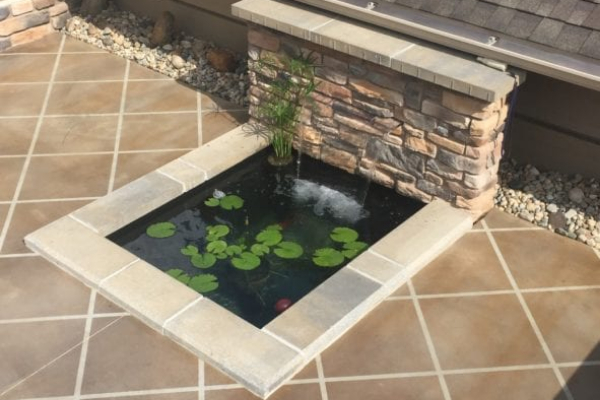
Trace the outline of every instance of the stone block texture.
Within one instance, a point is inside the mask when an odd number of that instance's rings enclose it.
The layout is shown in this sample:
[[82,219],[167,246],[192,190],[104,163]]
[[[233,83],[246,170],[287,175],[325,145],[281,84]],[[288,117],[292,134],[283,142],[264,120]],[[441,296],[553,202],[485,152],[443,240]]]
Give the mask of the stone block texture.
[[48,34],[63,28],[70,17],[69,8],[67,4],[62,0],[6,0],[1,2],[0,7],[0,51],[39,39]]
[[506,97],[489,103],[345,54],[284,34],[251,24],[249,30],[251,101],[250,114],[256,120],[258,116],[257,108],[269,93],[270,84],[278,72],[256,62],[259,57],[279,58],[295,54],[312,52],[317,67],[315,73],[318,86],[302,112],[294,145],[306,154],[355,174],[360,174],[401,193],[426,202],[439,198],[457,207],[469,210],[476,219],[492,208],[503,141],[503,131],[509,103]]

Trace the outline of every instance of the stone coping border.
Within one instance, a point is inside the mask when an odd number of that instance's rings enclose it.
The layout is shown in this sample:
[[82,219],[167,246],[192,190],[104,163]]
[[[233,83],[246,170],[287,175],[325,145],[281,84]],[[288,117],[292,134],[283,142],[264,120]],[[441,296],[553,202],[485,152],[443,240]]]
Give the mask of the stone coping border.
[[125,186],[28,235],[25,239],[27,246],[114,302],[155,330],[165,335],[226,374],[260,397],[266,398],[293,376],[378,304],[472,227],[470,214],[437,200],[426,206],[263,328],[259,329],[108,240],[106,236],[265,148],[264,140],[247,136],[244,125]]
[[244,0],[232,5],[232,14],[249,22],[282,32],[337,51],[387,67],[391,69],[491,103],[504,97],[514,89],[515,80],[511,75],[488,67],[476,61],[475,57],[457,51],[432,44],[404,35],[356,21],[325,11],[297,3],[281,0]]

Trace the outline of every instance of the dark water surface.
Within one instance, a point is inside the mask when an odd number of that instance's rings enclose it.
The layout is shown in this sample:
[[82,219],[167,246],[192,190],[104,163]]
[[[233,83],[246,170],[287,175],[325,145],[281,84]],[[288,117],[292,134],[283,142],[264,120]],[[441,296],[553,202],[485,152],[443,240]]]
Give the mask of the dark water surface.
[[[279,169],[268,164],[265,150],[109,236],[109,239],[161,270],[182,269],[187,275],[212,274],[218,279],[219,288],[204,295],[258,327],[262,327],[278,315],[274,308],[277,301],[284,298],[296,302],[348,263],[348,259],[337,267],[321,267],[312,262],[315,250],[327,247],[341,250],[343,245],[331,239],[330,234],[335,227],[347,227],[359,232],[358,241],[373,244],[423,207],[423,203],[401,196],[392,190],[374,184],[369,185],[365,179],[345,172],[308,157],[303,156],[299,176],[296,163]],[[222,239],[229,245],[245,245],[247,253],[256,242],[256,235],[268,226],[279,223],[284,240],[302,245],[303,253],[298,259],[284,259],[272,253],[277,246],[271,246],[270,254],[262,256],[260,266],[248,272],[232,267],[231,257],[219,260],[210,268],[200,269],[192,265],[190,257],[181,253],[181,249],[189,245],[195,245],[201,253],[206,253],[207,239],[206,226],[227,225],[231,231]],[[235,194],[244,200],[243,208],[235,210],[205,206],[205,201],[213,196],[215,189],[228,194]],[[161,239],[151,238],[146,233],[146,228],[156,222],[172,221],[178,228],[173,236]]]

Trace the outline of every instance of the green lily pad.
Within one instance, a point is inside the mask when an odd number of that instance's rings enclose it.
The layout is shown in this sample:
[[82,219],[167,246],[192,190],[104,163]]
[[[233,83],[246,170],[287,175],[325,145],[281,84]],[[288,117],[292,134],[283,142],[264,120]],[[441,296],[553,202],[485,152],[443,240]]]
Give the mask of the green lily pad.
[[193,256],[192,255],[191,261],[192,265],[198,268],[204,269],[212,267],[216,262],[217,259],[216,259],[215,255],[210,253],[205,253],[207,254],[197,254]]
[[188,286],[200,293],[207,293],[216,290],[219,286],[217,279],[217,277],[211,274],[201,274],[190,279]]
[[171,222],[161,222],[152,225],[147,228],[146,233],[149,237],[156,238],[166,238],[170,237],[174,235],[176,231],[176,225]]
[[267,245],[260,243],[258,243],[251,246],[251,252],[257,256],[262,256],[266,254],[270,253],[270,249]]
[[215,207],[219,206],[220,202],[219,200],[213,197],[206,199],[204,203],[204,204],[209,207]]
[[222,260],[227,258],[229,256],[224,252],[220,252],[222,253],[217,253],[216,252],[215,257],[218,259]]
[[345,258],[343,254],[339,251],[332,248],[323,248],[315,251],[313,258],[313,262],[317,265],[323,267],[335,267],[343,263]]
[[228,195],[220,199],[220,205],[223,209],[228,210],[230,210],[239,209],[243,207],[244,201],[242,198],[236,195]]
[[254,254],[249,252],[243,252],[239,257],[233,258],[231,260],[233,266],[238,269],[243,270],[252,270],[256,268],[260,265],[260,258]]
[[265,230],[276,230],[281,231],[283,229],[281,225],[279,224],[273,224],[266,227]]
[[186,284],[191,280],[190,276],[186,274],[183,270],[179,269],[171,269],[165,272],[167,274],[185,284]]
[[228,246],[225,250],[225,253],[230,256],[237,255],[241,254],[242,253],[244,249],[240,246],[236,245],[230,245],[232,246]]
[[303,248],[298,244],[293,242],[285,241],[279,243],[275,249],[274,253],[281,258],[288,259],[292,259],[299,258],[303,253]]
[[333,241],[343,243],[354,242],[358,239],[359,233],[354,230],[350,228],[344,227],[336,227],[332,232],[330,236]]
[[227,235],[230,231],[229,227],[225,225],[215,225],[213,226],[208,226],[207,229],[207,235],[206,239],[211,242],[219,239]]
[[192,245],[189,245],[184,248],[183,248],[179,251],[184,255],[189,256],[193,256],[198,254],[199,252],[198,248],[196,246]]
[[227,247],[227,243],[225,241],[221,240],[211,242],[207,244],[206,250],[210,253],[223,253]]
[[272,246],[278,243],[283,239],[282,234],[278,230],[272,229],[267,229],[262,231],[256,236],[256,240],[261,243],[267,246]]
[[359,251],[357,250],[343,250],[342,253],[346,258],[351,259],[355,258],[359,253]]
[[356,241],[354,242],[349,242],[344,244],[343,247],[344,249],[351,250],[355,250],[360,251],[366,249],[368,246],[368,244],[364,242]]

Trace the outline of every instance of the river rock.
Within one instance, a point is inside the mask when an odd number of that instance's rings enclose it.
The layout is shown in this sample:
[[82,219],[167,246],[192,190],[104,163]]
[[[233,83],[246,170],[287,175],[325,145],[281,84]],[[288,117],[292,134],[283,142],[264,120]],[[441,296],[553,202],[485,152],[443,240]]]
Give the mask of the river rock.
[[185,60],[181,57],[177,55],[173,55],[171,58],[171,62],[173,66],[174,67],[178,69],[184,68],[185,66]]
[[174,18],[173,14],[165,10],[160,16],[156,22],[152,31],[150,39],[150,43],[153,47],[160,46],[164,45],[171,41],[173,35],[175,18]]
[[584,201],[585,195],[582,189],[576,187],[569,190],[569,191],[568,195],[569,199],[575,203],[580,203]]
[[207,59],[209,63],[216,71],[223,72],[232,72],[236,69],[236,65],[235,58],[232,53],[226,50],[213,48],[209,50],[207,54]]

